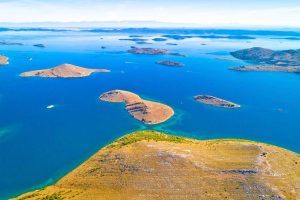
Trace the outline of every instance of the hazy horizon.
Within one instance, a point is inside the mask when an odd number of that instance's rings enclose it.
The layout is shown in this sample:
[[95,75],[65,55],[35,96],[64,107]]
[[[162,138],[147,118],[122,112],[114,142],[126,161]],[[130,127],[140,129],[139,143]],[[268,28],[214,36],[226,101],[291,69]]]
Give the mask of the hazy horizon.
[[62,28],[60,29],[67,28],[65,29],[72,28],[77,28],[81,29],[90,28],[151,28],[168,28],[175,29],[179,28],[188,29],[231,29],[254,30],[300,30],[300,26],[277,26],[255,25],[239,25],[235,24],[229,25],[204,25],[193,23],[174,23],[155,21],[77,21],[70,22],[48,21],[42,22],[0,22],[0,27],[5,28]]
[[[292,0],[283,1],[275,0],[271,2],[255,0],[247,2],[236,0],[231,1],[223,0],[200,1],[192,0],[188,3],[177,0],[172,0],[161,1],[155,0],[149,1],[127,0],[100,0],[96,1],[64,0],[46,0],[42,1],[34,0],[2,0],[0,3],[0,23],[54,23],[93,23],[120,22],[151,22],[149,26],[154,23],[162,23],[169,26],[173,26],[177,25],[195,27],[281,27],[300,27],[300,1]],[[148,24],[143,25],[148,27]]]

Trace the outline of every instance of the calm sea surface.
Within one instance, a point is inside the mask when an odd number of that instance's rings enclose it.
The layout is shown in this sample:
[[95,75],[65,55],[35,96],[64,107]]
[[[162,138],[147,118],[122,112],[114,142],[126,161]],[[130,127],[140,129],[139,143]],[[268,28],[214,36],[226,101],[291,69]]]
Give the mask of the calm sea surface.
[[[171,39],[167,42],[176,42],[177,46],[166,45],[166,42],[155,42],[148,45],[138,45],[130,41],[119,41],[118,38],[128,38],[125,34],[109,34],[73,32],[4,32],[0,34],[0,41],[23,42],[24,46],[0,45],[0,54],[10,57],[10,65],[0,67],[0,199],[4,199],[54,182],[86,159],[102,147],[129,132],[146,129],[160,130],[168,133],[200,139],[229,138],[237,138],[253,140],[277,145],[299,153],[300,149],[300,75],[284,73],[245,73],[228,70],[229,67],[243,65],[243,62],[223,61],[214,58],[228,56],[229,51],[256,46],[278,49],[287,49],[300,48],[300,41],[276,40],[261,37],[255,40],[197,39],[189,39],[177,41]],[[124,109],[123,105],[98,101],[98,96],[102,93],[114,89],[129,90],[144,97],[170,105],[176,112],[175,116],[164,124],[147,126],[132,118]],[[32,77],[23,78],[18,75],[25,71],[53,67],[63,63],[68,63],[91,68],[106,68],[113,71],[109,73],[98,73],[86,78],[70,79],[56,79]],[[219,97],[242,105],[241,109],[224,109],[201,104],[194,101],[191,97],[198,94],[207,94]],[[187,55],[187,57],[134,55],[126,53],[130,46],[166,48]],[[156,65],[155,61],[172,60],[186,63],[185,67],[175,68]],[[38,43],[46,44],[46,48],[32,47]],[[150,34],[145,37],[150,39],[159,35]],[[55,105],[54,109],[46,109],[47,105]],[[103,45],[107,49],[100,49]]]

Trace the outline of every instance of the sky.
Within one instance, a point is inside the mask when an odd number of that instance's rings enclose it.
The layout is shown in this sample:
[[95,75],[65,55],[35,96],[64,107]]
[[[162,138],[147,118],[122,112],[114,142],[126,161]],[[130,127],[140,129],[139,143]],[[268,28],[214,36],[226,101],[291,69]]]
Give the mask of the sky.
[[184,23],[197,24],[201,26],[263,26],[286,27],[300,27],[300,0],[0,0],[0,22],[47,22],[51,21],[60,22],[106,21],[158,21],[172,23]]

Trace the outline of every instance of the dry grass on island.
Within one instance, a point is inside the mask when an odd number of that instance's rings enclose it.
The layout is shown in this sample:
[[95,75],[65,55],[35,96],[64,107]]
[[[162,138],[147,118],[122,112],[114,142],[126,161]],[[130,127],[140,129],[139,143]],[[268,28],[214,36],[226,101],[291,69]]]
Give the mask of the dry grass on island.
[[5,65],[10,64],[8,62],[9,58],[5,56],[1,56],[0,54],[0,65]]
[[113,102],[122,102],[126,103],[125,109],[136,119],[146,124],[158,124],[166,121],[174,115],[174,112],[172,108],[164,104],[156,102],[145,100],[141,98],[141,97],[131,92],[126,91],[122,90],[115,90],[104,93],[100,96],[100,100],[104,101]]
[[26,77],[31,76],[35,76],[53,78],[68,78],[85,77],[91,75],[92,73],[99,72],[110,72],[109,70],[105,69],[91,69],[85,68],[70,64],[63,64],[56,67],[48,69],[40,70],[36,70],[22,73],[21,76]]
[[212,96],[208,95],[197,95],[193,97],[195,100],[202,103],[211,105],[226,108],[238,108],[242,107],[238,104],[228,101]]
[[260,200],[264,199],[269,200],[300,199],[300,158],[299,154],[274,146],[250,141],[232,140],[213,140],[201,141],[159,133],[154,131],[143,131],[126,135],[118,140],[100,150],[85,162],[64,177],[55,184],[42,189],[27,193],[16,198],[22,200],[55,199],[59,200],[64,199],[82,200],[91,199],[129,199],[144,200],[161,199],[165,200],[188,199],[222,200],[227,199]]

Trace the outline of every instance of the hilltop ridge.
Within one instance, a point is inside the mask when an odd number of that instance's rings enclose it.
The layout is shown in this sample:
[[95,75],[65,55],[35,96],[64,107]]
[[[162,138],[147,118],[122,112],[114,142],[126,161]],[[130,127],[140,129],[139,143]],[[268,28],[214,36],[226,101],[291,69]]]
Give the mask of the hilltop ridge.
[[239,140],[206,140],[202,141],[164,134],[154,131],[139,131],[125,136],[103,148],[82,164],[53,185],[17,197],[18,200],[31,199],[29,200],[44,199],[153,199],[243,199],[250,200],[270,199],[274,200],[291,199],[298,199],[300,195],[299,187],[300,167],[299,169],[300,158],[298,154],[270,145],[255,142]]

